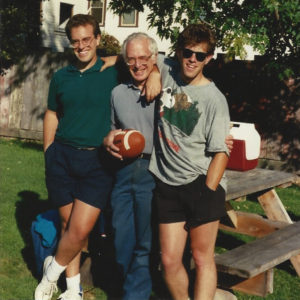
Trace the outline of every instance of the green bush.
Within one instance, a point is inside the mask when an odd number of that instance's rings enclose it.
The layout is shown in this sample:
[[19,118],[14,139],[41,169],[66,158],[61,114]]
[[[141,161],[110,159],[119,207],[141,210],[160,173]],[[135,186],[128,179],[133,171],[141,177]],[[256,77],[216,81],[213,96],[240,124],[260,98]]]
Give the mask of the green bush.
[[114,36],[107,34],[104,32],[102,32],[101,37],[100,45],[98,46],[99,52],[100,52],[102,56],[106,56],[115,55],[119,54],[121,49],[120,43]]

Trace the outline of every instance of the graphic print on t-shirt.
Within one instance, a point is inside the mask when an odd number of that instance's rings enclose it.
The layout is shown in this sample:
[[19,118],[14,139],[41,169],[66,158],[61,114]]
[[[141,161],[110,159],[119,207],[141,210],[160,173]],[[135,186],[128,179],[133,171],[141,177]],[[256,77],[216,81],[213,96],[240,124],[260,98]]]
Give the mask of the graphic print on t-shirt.
[[163,89],[161,98],[160,99],[160,116],[165,119],[171,124],[176,127],[184,133],[189,136],[192,132],[196,125],[200,116],[200,114],[196,106],[197,106],[198,102],[193,103],[188,95],[183,93],[177,93],[176,88],[173,92],[170,87],[166,87],[168,88]]

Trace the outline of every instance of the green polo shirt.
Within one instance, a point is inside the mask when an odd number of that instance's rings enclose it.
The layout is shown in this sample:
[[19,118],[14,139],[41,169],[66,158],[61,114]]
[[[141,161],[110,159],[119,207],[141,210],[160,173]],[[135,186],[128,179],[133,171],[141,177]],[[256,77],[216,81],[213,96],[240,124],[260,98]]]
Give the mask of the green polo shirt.
[[65,67],[57,71],[54,75],[50,83],[48,99],[48,109],[58,113],[59,122],[55,139],[63,143],[77,147],[97,147],[101,145],[104,138],[110,130],[110,103],[111,91],[117,84],[117,70],[113,67],[109,68],[100,73],[99,71],[103,63],[99,57],[93,67],[81,73],[75,66],[71,65]]

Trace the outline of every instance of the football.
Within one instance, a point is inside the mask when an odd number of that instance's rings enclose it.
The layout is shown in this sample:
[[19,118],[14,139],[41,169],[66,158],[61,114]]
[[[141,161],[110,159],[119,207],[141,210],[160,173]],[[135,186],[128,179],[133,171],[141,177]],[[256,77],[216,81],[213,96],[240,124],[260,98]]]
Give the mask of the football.
[[143,135],[140,131],[132,129],[125,129],[115,135],[113,143],[119,148],[119,152],[118,153],[124,158],[134,158],[141,154],[144,149],[145,145],[145,139]]

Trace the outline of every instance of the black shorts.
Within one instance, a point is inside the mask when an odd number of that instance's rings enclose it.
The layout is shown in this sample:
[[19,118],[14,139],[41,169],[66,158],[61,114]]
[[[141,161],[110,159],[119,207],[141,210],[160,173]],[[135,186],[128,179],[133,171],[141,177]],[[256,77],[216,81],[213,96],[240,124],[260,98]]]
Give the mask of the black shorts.
[[110,195],[112,184],[112,176],[105,166],[101,157],[101,152],[98,148],[93,150],[84,150],[75,148],[58,142],[53,142],[47,149],[45,155],[46,183],[50,200],[54,207],[60,207],[68,204],[74,201],[75,198],[92,206],[102,209],[104,208]]
[[200,175],[197,179],[190,183],[185,185],[175,186],[169,185],[157,179],[156,182],[155,198],[155,203],[157,210],[157,215],[159,223],[165,223],[186,222],[185,228],[188,229],[192,227],[196,227],[202,224],[218,220],[226,214],[225,205],[225,191],[219,184],[215,192],[211,190],[205,185],[206,176]]

